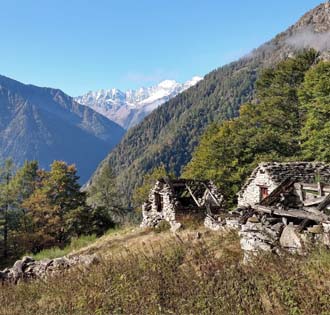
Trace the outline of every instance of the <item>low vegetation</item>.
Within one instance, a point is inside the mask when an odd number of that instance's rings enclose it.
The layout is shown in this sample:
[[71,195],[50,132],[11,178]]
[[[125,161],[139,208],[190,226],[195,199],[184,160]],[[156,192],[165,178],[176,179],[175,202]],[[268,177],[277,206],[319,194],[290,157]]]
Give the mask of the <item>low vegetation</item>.
[[52,278],[47,281],[39,281],[3,286],[0,292],[0,315],[32,314],[36,315],[59,314],[115,314],[157,314],[161,315],[170,314],[194,315],[207,314],[255,314],[304,314],[308,315],[313,314],[323,315],[330,314],[329,306],[330,298],[330,253],[320,248],[307,257],[283,256],[259,256],[256,265],[242,265],[237,236],[233,234],[222,236],[209,232],[201,231],[202,238],[198,239],[194,236],[196,232],[185,233],[179,238],[170,238],[167,232],[162,232],[161,242],[150,242],[160,235],[150,232],[147,236],[150,243],[145,243],[146,235],[142,236],[143,241],[139,251],[135,247],[122,249],[121,253],[107,257],[100,263],[87,270],[77,269],[69,273]]

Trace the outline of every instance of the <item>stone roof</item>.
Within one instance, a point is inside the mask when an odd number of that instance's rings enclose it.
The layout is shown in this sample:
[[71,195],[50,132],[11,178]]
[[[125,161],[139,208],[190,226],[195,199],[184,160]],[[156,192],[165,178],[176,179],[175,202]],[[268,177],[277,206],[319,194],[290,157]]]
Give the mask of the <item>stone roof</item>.
[[330,183],[330,165],[322,162],[286,162],[282,163],[276,162],[265,162],[259,164],[257,168],[253,171],[251,175],[245,183],[238,194],[244,191],[249,184],[255,179],[259,171],[263,172],[268,174],[272,181],[279,184],[288,178],[292,178],[292,180],[299,182],[311,183],[315,182],[319,179],[321,182]]

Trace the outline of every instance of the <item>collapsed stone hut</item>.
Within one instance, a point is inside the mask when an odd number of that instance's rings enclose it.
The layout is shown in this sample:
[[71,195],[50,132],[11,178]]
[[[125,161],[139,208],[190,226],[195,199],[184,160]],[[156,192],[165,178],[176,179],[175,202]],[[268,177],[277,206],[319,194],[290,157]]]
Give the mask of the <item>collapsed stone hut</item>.
[[175,230],[182,225],[177,220],[180,215],[189,214],[201,214],[205,216],[208,214],[215,214],[220,212],[223,207],[223,196],[221,195],[212,181],[206,181],[187,179],[176,179],[162,178],[157,181],[155,185],[151,190],[147,201],[143,204],[142,208],[143,220],[141,226],[144,227],[154,227],[164,220],[170,223],[173,230]]
[[[286,163],[271,162],[267,163],[260,163],[256,169],[252,173],[250,177],[246,182],[238,194],[238,207],[245,207],[252,206],[259,203],[268,196],[286,180],[289,179],[294,182],[308,184],[315,184],[319,182],[330,183],[330,165],[319,162],[288,162]],[[311,191],[305,190],[306,196],[305,196],[308,200],[310,194],[315,194]]]
[[239,193],[239,206],[236,211],[240,214],[239,221],[241,225],[241,229],[239,233],[241,237],[241,247],[244,252],[244,259],[248,259],[251,254],[260,250],[277,251],[278,246],[294,252],[302,252],[306,246],[319,241],[330,248],[330,166],[324,163],[298,162],[291,163],[261,163],[254,171]]

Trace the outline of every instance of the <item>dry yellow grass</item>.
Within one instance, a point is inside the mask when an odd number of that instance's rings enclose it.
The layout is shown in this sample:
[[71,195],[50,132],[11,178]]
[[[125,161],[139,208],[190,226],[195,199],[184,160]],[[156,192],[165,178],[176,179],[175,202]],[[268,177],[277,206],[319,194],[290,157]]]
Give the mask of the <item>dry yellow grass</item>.
[[4,285],[0,291],[0,315],[65,315],[87,315],[91,314],[108,315],[139,315],[143,314],[165,315],[169,314],[184,315],[210,315],[219,314],[234,315],[241,314],[252,315],[305,314],[330,315],[330,288],[329,284],[330,274],[330,252],[323,249],[317,249],[307,257],[282,256],[260,256],[254,265],[247,266],[241,264],[242,255],[237,235],[233,233],[222,235],[201,228],[183,231],[176,236],[167,231],[159,233],[153,231],[129,228],[100,238],[95,243],[73,253],[71,255],[99,253],[103,258],[100,263],[87,269],[76,269],[44,281],[34,281],[17,285]]

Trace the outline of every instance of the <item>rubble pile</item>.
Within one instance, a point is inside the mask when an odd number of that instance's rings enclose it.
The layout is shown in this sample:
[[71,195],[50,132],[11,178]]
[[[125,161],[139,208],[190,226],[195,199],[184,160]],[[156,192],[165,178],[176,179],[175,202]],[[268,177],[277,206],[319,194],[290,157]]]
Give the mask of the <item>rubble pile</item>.
[[280,248],[295,253],[304,253],[307,248],[316,243],[320,243],[330,247],[330,214],[329,210],[330,200],[330,186],[319,183],[314,184],[310,184],[295,182],[290,179],[286,179],[283,183],[276,188],[270,195],[259,203],[251,206],[238,209],[234,212],[240,217],[240,229],[239,234],[241,238],[241,247],[244,252],[244,258],[246,261],[253,255],[260,251],[278,252]]

